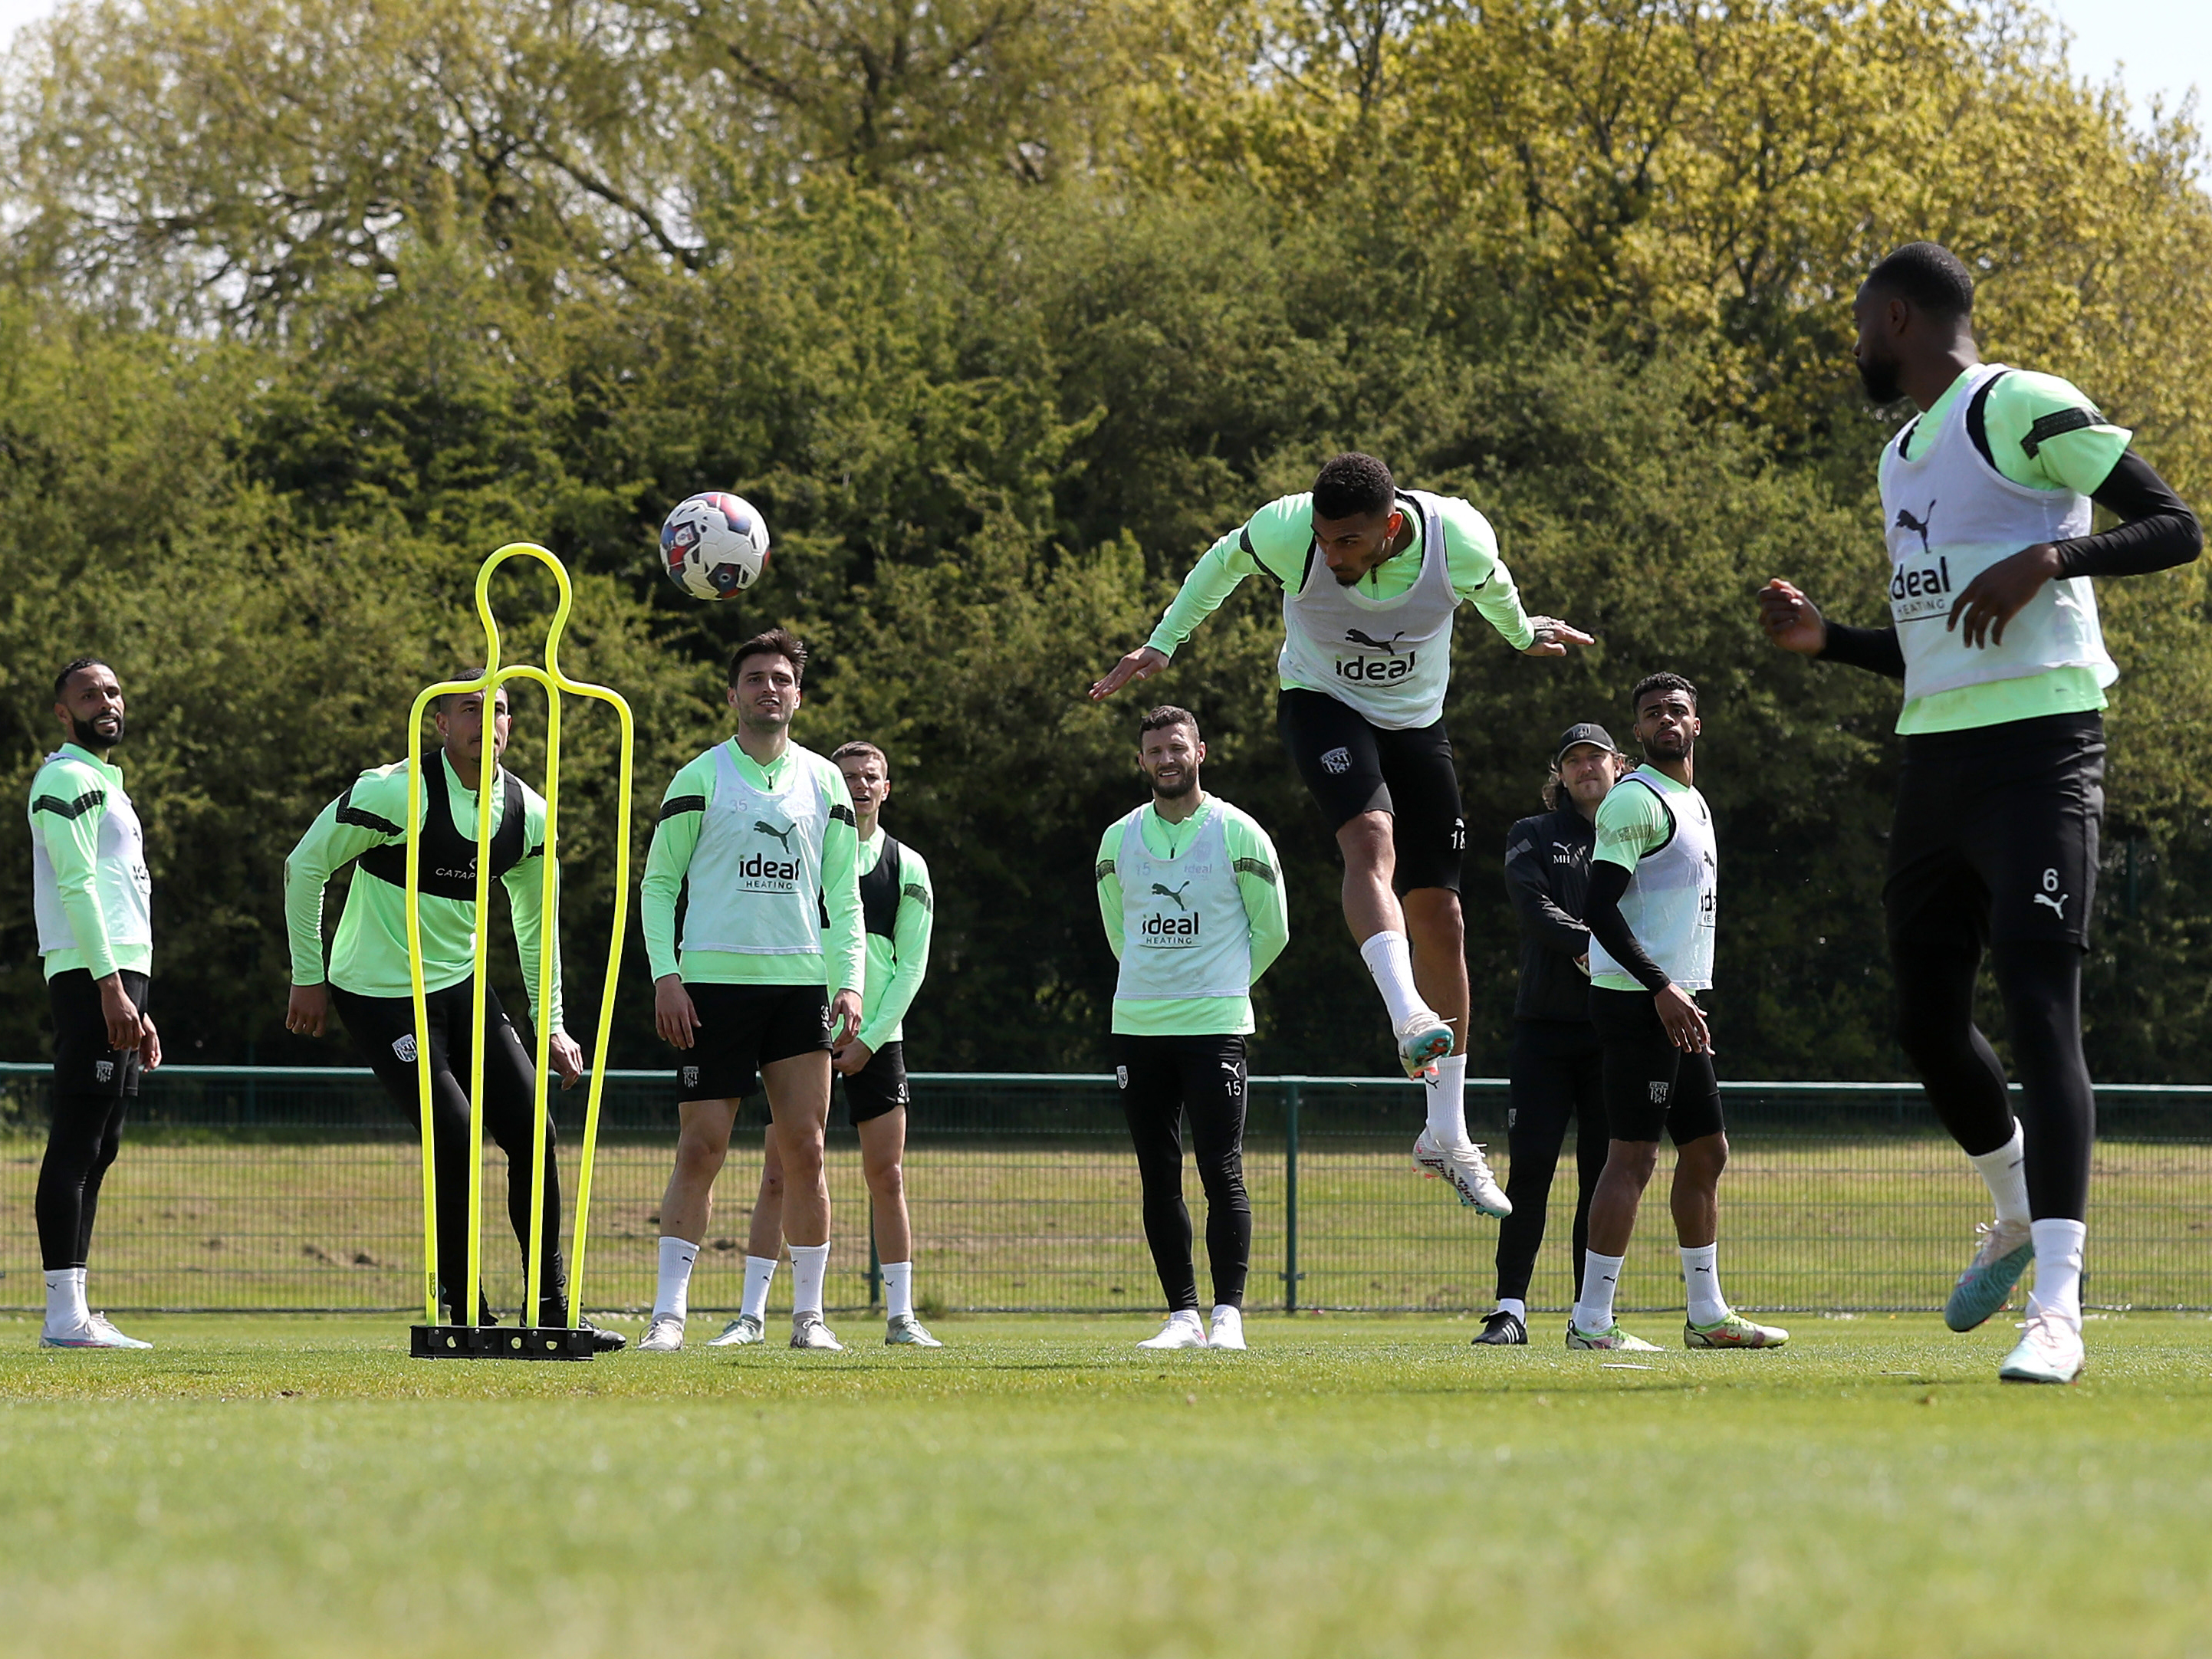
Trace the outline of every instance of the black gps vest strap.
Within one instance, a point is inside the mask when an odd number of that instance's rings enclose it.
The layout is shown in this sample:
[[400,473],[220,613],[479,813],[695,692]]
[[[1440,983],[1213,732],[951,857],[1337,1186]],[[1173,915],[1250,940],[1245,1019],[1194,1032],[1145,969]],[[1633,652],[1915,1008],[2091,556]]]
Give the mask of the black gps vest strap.
[[894,937],[896,921],[902,891],[901,844],[885,833],[882,852],[873,869],[859,877],[859,887],[866,932],[888,939]]
[[[476,898],[476,846],[473,836],[464,836],[454,823],[444,765],[434,769],[435,786],[429,790],[422,830],[418,842],[418,890],[422,895],[465,901]],[[506,874],[531,853],[544,849],[526,848],[526,823],[521,785],[511,773],[505,775],[501,822],[490,843],[491,874],[495,878]],[[404,888],[406,877],[404,839],[368,850],[357,860],[359,869],[395,887]]]
[[[1966,426],[1969,437],[1983,459],[1994,471],[1998,471],[1986,433],[1986,404],[1994,388],[2009,371],[2001,371],[1988,378],[1977,391],[1970,404],[1966,416]],[[2033,455],[2033,447],[2023,445],[2027,453]]]

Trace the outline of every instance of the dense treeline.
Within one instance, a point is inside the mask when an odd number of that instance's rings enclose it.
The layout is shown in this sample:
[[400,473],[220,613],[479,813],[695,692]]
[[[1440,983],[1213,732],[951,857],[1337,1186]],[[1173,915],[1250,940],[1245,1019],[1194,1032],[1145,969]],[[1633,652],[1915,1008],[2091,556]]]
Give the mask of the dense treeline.
[[[283,1036],[280,860],[312,813],[361,768],[398,755],[411,692],[480,653],[466,593],[482,554],[515,537],[552,545],[580,575],[569,669],[617,685],[638,710],[641,840],[672,769],[721,732],[720,657],[733,638],[787,621],[817,647],[802,741],[872,736],[895,762],[890,823],[939,872],[938,965],[909,1029],[919,1065],[1060,1068],[1097,1062],[1112,976],[1085,872],[1099,828],[1133,801],[1132,706],[1092,709],[1080,687],[1139,638],[1206,542],[1347,446],[1484,507],[1531,603],[1593,629],[1601,647],[1560,665],[1519,659],[1471,617],[1460,633],[1452,711],[1473,836],[1468,890],[1479,1071],[1501,1059],[1514,948],[1493,869],[1510,820],[1533,808],[1547,739],[1576,718],[1612,722],[1638,674],[1673,666],[1705,689],[1703,766],[1727,858],[1719,1036],[1735,1075],[1895,1075],[1877,901],[1893,759],[1893,687],[1783,657],[1756,638],[1751,590],[1788,574],[1850,620],[1877,617],[1882,568],[1871,461],[1889,426],[1864,408],[1848,365],[1848,295],[1872,258],[1915,235],[1946,240],[1983,272],[1984,349],[2078,379],[2187,495],[2212,486],[2201,375],[2212,353],[2212,217],[2188,125],[2131,127],[2114,94],[2076,83],[2033,12],[1919,0],[1521,0],[1432,7],[1382,0],[827,0],[802,9],[736,0],[74,0],[26,39],[0,106],[0,646],[12,792],[51,744],[52,667],[87,649],[115,661],[134,706],[125,763],[154,854],[164,1027],[175,1058],[341,1059],[343,1049]],[[2116,655],[2111,833],[2089,1041],[2104,1076],[2202,1076],[2212,857],[2203,576],[2194,568],[2105,589]],[[1262,995],[1262,1068],[1371,1071],[1386,1060],[1375,1002],[1336,914],[1334,851],[1274,745],[1271,607],[1248,587],[1153,686],[1206,720],[1211,783],[1274,828],[1291,867],[1294,942]],[[720,608],[684,602],[653,573],[651,532],[675,498],[735,487],[768,511],[780,549],[769,583]],[[613,817],[611,732],[580,715],[565,767],[572,999],[584,1026],[604,943]],[[0,1054],[44,1052],[27,858],[0,860]],[[656,1065],[641,952],[632,938],[617,1060]],[[501,599],[514,643],[536,639],[550,596],[524,581]],[[537,708],[525,696],[520,764],[538,765]]]

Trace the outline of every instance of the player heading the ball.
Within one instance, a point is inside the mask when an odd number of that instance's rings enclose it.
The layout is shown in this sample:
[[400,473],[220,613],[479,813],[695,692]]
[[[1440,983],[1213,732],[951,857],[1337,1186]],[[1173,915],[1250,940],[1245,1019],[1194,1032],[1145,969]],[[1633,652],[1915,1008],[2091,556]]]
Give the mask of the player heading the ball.
[[[1875,267],[1856,293],[1855,356],[1864,390],[1877,406],[1908,400],[1921,411],[1883,448],[1878,469],[1892,623],[1881,629],[1829,623],[1801,589],[1777,578],[1758,596],[1763,628],[1782,648],[1904,680],[1903,759],[1882,902],[1899,1003],[1899,1036],[1939,1118],[1986,1182],[1996,1208],[1944,1310],[1953,1330],[1973,1329],[2005,1304],[2032,1255],[2037,1273],[2023,1337],[1999,1370],[2004,1381],[2070,1383],[2084,1367],[2080,1293],[2095,1107],[2081,1036],[2080,984],[2097,871],[2106,745],[2100,712],[2118,672],[2104,646],[2091,577],[2136,575],[2191,562],[2203,544],[2196,516],[2080,390],[2058,378],[1981,362],[1972,331],[1972,276],[1948,250],[1924,241],[1899,247]],[[2017,1119],[2002,1066],[1972,1019],[1976,981],[1988,950],[2022,1087]],[[2094,501],[2121,523],[2092,535]]]
[[[681,1054],[677,1076],[680,1130],[675,1164],[663,1200],[657,1298],[641,1352],[671,1352],[682,1346],[690,1273],[711,1213],[713,1183],[725,1160],[742,1096],[764,1086],[785,1183],[783,1231],[793,1263],[793,1347],[839,1349],[822,1316],[831,1214],[823,1159],[830,1089],[830,1051],[850,1042],[862,1024],[866,957],[854,808],[838,767],[790,739],[801,702],[806,648],[781,627],[741,642],[730,660],[728,696],[738,732],[680,769],[665,793],[641,887],[641,920],[655,985],[656,1029]],[[688,884],[689,899],[680,955],[675,933],[675,905]]]
[[1407,1074],[1426,1077],[1427,1123],[1413,1150],[1418,1166],[1449,1182],[1462,1202],[1496,1217],[1510,1212],[1480,1148],[1469,1142],[1463,1114],[1468,989],[1459,890],[1466,835],[1452,750],[1443,717],[1455,612],[1470,602],[1510,645],[1528,656],[1558,656],[1592,637],[1551,617],[1528,617],[1488,520],[1466,500],[1397,488],[1388,466],[1372,456],[1346,453],[1324,464],[1311,491],[1273,501],[1202,555],[1148,642],[1124,656],[1090,691],[1098,700],[1165,669],[1174,651],[1247,577],[1263,573],[1281,589],[1285,635],[1279,664],[1279,730],[1291,759],[1334,834],[1345,862],[1344,915],[1386,1006]]

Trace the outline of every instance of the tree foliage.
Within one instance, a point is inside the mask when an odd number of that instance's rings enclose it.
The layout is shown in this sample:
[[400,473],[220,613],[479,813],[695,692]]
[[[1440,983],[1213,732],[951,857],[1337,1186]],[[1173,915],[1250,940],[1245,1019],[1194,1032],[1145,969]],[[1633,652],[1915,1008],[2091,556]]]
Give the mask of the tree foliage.
[[[1531,603],[1591,626],[1600,647],[1568,664],[1531,663],[1463,617],[1450,711],[1473,831],[1467,890],[1479,1067],[1501,1059],[1515,945],[1492,863],[1510,820],[1533,809],[1548,738],[1663,665],[1700,684],[1727,872],[1721,1029],[1737,1074],[1896,1073],[1876,902],[1894,757],[1893,687],[1772,653],[1751,626],[1751,590],[1783,573],[1853,620],[1878,615],[1882,568],[1870,475],[1888,423],[1864,409],[1848,366],[1847,300],[1868,263],[1899,240],[1938,237],[1975,264],[1987,352],[2077,379],[2187,495],[2212,483],[2200,368],[2212,355],[2212,223],[2187,111],[2133,127],[2116,93],[2072,80],[2049,23],[2020,4],[1875,0],[68,0],[0,80],[0,634],[14,788],[52,743],[52,667],[86,649],[115,660],[135,709],[125,763],[149,826],[172,1045],[204,1059],[343,1057],[282,1035],[281,857],[315,809],[360,769],[397,756],[412,692],[479,651],[466,597],[478,559],[505,539],[544,541],[580,574],[570,669],[618,685],[640,711],[640,816],[613,823],[611,732],[580,715],[566,777],[572,985],[596,980],[617,833],[641,851],[660,781],[722,730],[720,658],[737,637],[786,621],[816,644],[801,740],[872,737],[893,760],[892,824],[939,872],[939,963],[909,1028],[920,1065],[1093,1064],[1113,981],[1086,872],[1098,830],[1134,799],[1131,708],[1092,708],[1080,688],[1146,629],[1199,549],[1342,447],[1484,507]],[[2112,850],[2090,1000],[2097,1064],[2145,1079],[2199,1073],[2212,855],[2203,580],[2194,570],[2106,586],[2107,629],[2126,674],[2112,708]],[[1288,859],[1294,940],[1261,996],[1263,1067],[1370,1071],[1382,1061],[1376,1009],[1336,913],[1334,853],[1273,736],[1273,599],[1251,584],[1153,685],[1205,720],[1211,784],[1271,825]],[[670,502],[706,487],[738,489],[768,512],[779,550],[766,586],[714,608],[685,602],[654,573],[651,532]],[[0,865],[0,1042],[34,1054],[43,1008],[23,859]],[[655,1065],[635,939],[616,1055]],[[533,655],[549,596],[526,580],[501,592],[514,649]],[[536,767],[543,720],[526,696],[519,763]]]

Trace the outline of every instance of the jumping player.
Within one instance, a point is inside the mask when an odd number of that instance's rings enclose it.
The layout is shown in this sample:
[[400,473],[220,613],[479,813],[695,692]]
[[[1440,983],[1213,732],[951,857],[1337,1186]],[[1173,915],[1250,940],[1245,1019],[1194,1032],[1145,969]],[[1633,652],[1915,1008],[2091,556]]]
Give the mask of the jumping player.
[[[843,1079],[848,1115],[858,1133],[885,1297],[888,1345],[942,1346],[914,1314],[912,1227],[905,1200],[902,1164],[908,1097],[902,1024],[926,976],[933,915],[933,890],[923,858],[880,829],[880,811],[892,792],[886,757],[872,744],[855,740],[842,745],[830,757],[845,779],[856,816],[860,895],[866,939],[866,978],[860,1032],[831,1055],[832,1070]],[[766,1304],[776,1265],[781,1235],[783,1174],[773,1127],[768,1133],[761,1185],[750,1225],[742,1310],[709,1346],[743,1346],[763,1341]]]
[[54,710],[65,740],[35,772],[29,793],[35,923],[55,1028],[52,1118],[37,1184],[34,1209],[45,1273],[46,1305],[41,1347],[146,1349],[152,1344],[126,1336],[87,1304],[87,1264],[101,1184],[118,1151],[129,1099],[137,1094],[141,1073],[160,1066],[161,1043],[146,1005],[151,969],[150,883],[139,820],[110,756],[126,733],[125,701],[115,673],[97,659],[80,658],[65,665],[54,680]]
[[[283,890],[294,975],[285,1024],[295,1034],[321,1036],[333,1005],[365,1060],[400,1110],[419,1125],[418,1042],[427,1041],[431,1058],[441,1304],[453,1325],[471,1322],[465,1269],[469,1217],[469,1133],[477,913],[476,829],[484,730],[483,692],[447,695],[432,705],[440,757],[428,765],[418,803],[418,906],[428,1035],[416,1030],[405,914],[407,764],[403,761],[369,769],[319,814],[285,861]],[[491,872],[505,888],[532,1018],[549,1022],[548,1054],[565,1090],[582,1076],[582,1055],[563,1025],[557,919],[542,915],[545,806],[543,798],[501,767],[492,804]],[[483,1125],[507,1158],[507,1210],[526,1264],[533,1158],[534,1067],[495,989],[486,987]],[[538,1325],[565,1326],[568,1316],[554,1125],[549,1113],[544,1148],[542,1286]],[[325,968],[322,927],[324,890],[333,874],[350,862],[356,868]],[[513,721],[504,687],[496,692],[491,732],[495,763],[511,742]],[[541,949],[553,951],[551,1007],[536,1007]],[[619,1334],[597,1331],[593,1346],[610,1352],[625,1345]],[[475,1293],[477,1322],[497,1322],[479,1287]]]
[[[713,1183],[725,1159],[741,1098],[757,1084],[765,1089],[785,1188],[781,1221],[794,1267],[793,1348],[839,1349],[822,1316],[831,1215],[823,1162],[833,1049],[846,1047],[860,1030],[866,958],[857,871],[857,832],[852,798],[836,765],[790,740],[807,653],[799,641],[779,627],[740,643],[730,661],[728,701],[737,717],[737,733],[681,769],[665,792],[641,884],[641,919],[655,983],[656,1029],[678,1051],[679,1142],[661,1211],[659,1277],[653,1315],[640,1350],[668,1352],[682,1346],[690,1276],[711,1213]],[[680,957],[674,927],[678,896],[689,888]]]
[[[1873,269],[1854,301],[1856,366],[1869,398],[1881,406],[1908,399],[1920,411],[1881,452],[1879,474],[1893,621],[1881,629],[1830,623],[1800,589],[1778,578],[1759,595],[1765,631],[1782,648],[1904,679],[1903,757],[1883,905],[1899,1000],[1899,1036],[1937,1115],[1988,1184],[1996,1210],[1944,1310],[1953,1330],[1972,1330],[2004,1305],[2032,1256],[2037,1270],[2024,1335],[1999,1370],[2005,1381],[2069,1383],[2084,1368],[2079,1293],[2095,1103],[2081,1042],[2080,971],[2088,938],[2103,804],[2105,691],[2118,676],[2102,640],[2091,576],[2130,576],[2191,562],[2203,544],[2197,520],[2081,391],[2062,379],[1981,362],[1972,329],[1972,277],[1949,251],[1924,241],[1900,247]],[[2001,1063],[1972,1018],[1976,981],[1988,951],[2023,1087],[2016,1120]],[[2112,531],[2091,534],[2093,501],[2121,520]]]
[[1591,636],[1549,617],[1528,617],[1486,519],[1465,500],[1398,489],[1382,461],[1351,453],[1325,463],[1311,492],[1277,499],[1203,554],[1148,642],[1124,656],[1089,694],[1100,700],[1166,667],[1175,649],[1249,576],[1263,573],[1281,589],[1285,636],[1279,659],[1279,728],[1293,762],[1334,833],[1345,863],[1343,903],[1347,923],[1387,1006],[1407,1075],[1427,1077],[1427,1125],[1414,1146],[1417,1165],[1449,1181],[1462,1202],[1498,1217],[1510,1209],[1464,1123],[1465,1039],[1468,999],[1459,887],[1466,830],[1444,713],[1455,612],[1470,602],[1512,647],[1530,656],[1559,656]]
[[[1245,1037],[1255,1029],[1249,990],[1288,943],[1288,917],[1277,854],[1265,831],[1247,814],[1200,787],[1205,750],[1194,714],[1169,705],[1152,709],[1139,724],[1139,766],[1152,787],[1152,800],[1108,827],[1095,866],[1102,921],[1120,964],[1111,1019],[1116,1073],[1139,1166],[1145,1231],[1170,1310],[1162,1330],[1139,1347],[1245,1349],[1240,1312],[1249,1265],[1252,1219],[1241,1165],[1247,1082]],[[1207,1244],[1214,1293],[1211,1334],[1200,1321],[1189,1216],[1183,1200],[1181,1123],[1188,1113],[1207,1209]]]
[[1504,882],[1521,927],[1522,949],[1509,1072],[1509,1217],[1501,1224],[1497,1248],[1498,1306],[1473,1341],[1480,1346],[1526,1344],[1527,1293],[1544,1234],[1550,1190],[1571,1115],[1577,1126],[1577,1200],[1572,1224],[1573,1285],[1581,1283],[1590,1201],[1609,1151],[1602,1087],[1602,1049],[1589,1016],[1589,932],[1583,921],[1598,810],[1626,764],[1603,726],[1585,721],[1563,733],[1543,792],[1547,811],[1516,822],[1507,837]]
[[1614,1293],[1644,1190],[1652,1175],[1662,1130],[1678,1151],[1671,1200],[1687,1297],[1684,1344],[1690,1348],[1767,1348],[1787,1342],[1787,1332],[1756,1324],[1729,1309],[1720,1290],[1717,1266],[1717,1183],[1729,1156],[1707,1022],[1694,994],[1711,988],[1717,921],[1717,845],[1711,811],[1693,784],[1694,746],[1701,730],[1695,689],[1678,674],[1649,675],[1632,693],[1636,735],[1647,757],[1607,795],[1595,817],[1596,850],[1584,914],[1590,933],[1591,1017],[1603,1046],[1603,1086],[1610,1136],[1607,1159],[1592,1200],[1581,1293],[1569,1320],[1568,1348],[1649,1350],[1654,1346],[1621,1331],[1613,1313]]

